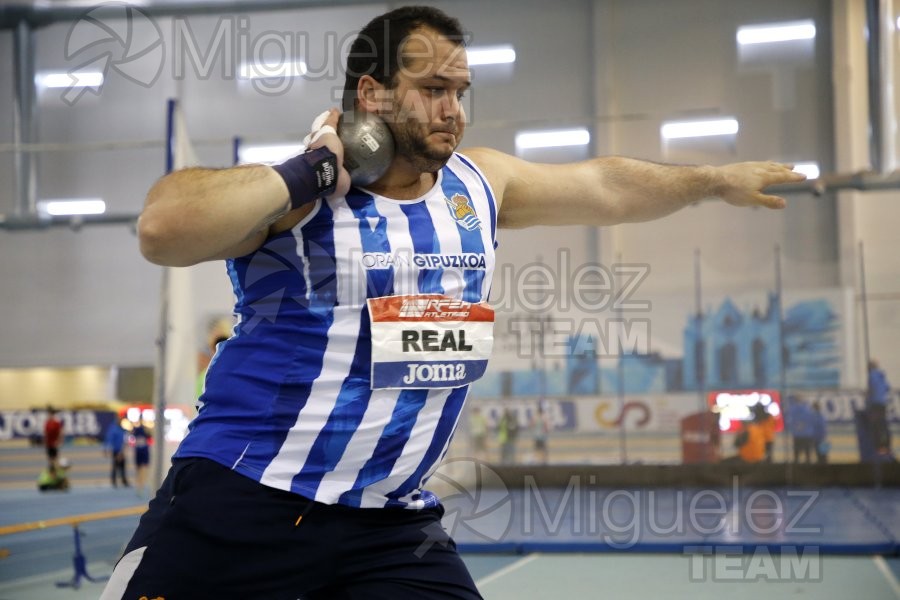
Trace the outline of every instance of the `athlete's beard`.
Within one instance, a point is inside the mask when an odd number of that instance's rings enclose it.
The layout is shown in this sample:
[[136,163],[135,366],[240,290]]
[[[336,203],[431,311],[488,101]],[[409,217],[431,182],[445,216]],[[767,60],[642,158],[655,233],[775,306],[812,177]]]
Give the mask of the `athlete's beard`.
[[441,169],[448,161],[452,155],[453,150],[445,151],[436,149],[428,145],[427,138],[429,132],[424,125],[413,118],[403,118],[402,114],[393,123],[392,130],[394,137],[396,155],[403,157],[420,171],[434,173]]

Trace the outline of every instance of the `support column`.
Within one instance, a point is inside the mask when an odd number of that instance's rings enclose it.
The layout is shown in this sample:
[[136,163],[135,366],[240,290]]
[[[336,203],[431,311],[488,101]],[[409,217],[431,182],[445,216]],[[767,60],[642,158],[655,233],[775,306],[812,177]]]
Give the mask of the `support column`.
[[[29,144],[36,142],[35,61],[35,34],[33,28],[26,20],[21,20],[14,31],[14,117],[15,135],[14,140],[16,144]],[[16,214],[21,215],[28,215],[36,213],[36,155],[32,152],[19,149],[15,153],[15,163],[17,186]]]

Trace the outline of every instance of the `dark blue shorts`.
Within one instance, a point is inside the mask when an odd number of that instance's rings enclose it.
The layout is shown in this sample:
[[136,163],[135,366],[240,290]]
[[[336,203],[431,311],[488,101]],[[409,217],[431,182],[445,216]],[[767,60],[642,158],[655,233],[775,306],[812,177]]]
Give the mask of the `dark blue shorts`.
[[481,599],[454,543],[441,526],[442,507],[417,511],[405,509],[361,509],[313,502],[295,494],[267,487],[207,459],[182,459],[175,462],[118,563],[102,599],[164,598],[170,600],[233,599],[237,600],[360,599]]
[[145,466],[149,464],[150,458],[150,451],[148,447],[141,447],[139,448],[135,448],[135,462],[136,466]]

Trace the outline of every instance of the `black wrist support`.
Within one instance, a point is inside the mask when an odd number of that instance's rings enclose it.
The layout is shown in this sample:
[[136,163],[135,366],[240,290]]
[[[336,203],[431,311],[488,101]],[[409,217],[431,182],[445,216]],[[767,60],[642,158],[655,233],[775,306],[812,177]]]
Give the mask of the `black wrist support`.
[[290,158],[281,164],[273,166],[275,170],[284,180],[289,192],[292,210],[333,193],[337,183],[338,171],[336,155],[326,147],[321,147]]

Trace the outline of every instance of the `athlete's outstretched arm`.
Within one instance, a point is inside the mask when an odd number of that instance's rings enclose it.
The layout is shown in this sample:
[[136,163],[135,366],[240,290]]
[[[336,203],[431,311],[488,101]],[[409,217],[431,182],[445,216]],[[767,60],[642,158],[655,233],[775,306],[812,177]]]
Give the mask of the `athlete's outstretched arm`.
[[539,225],[605,225],[652,220],[672,213],[702,199],[716,197],[736,206],[762,206],[770,208],[784,208],[785,199],[763,193],[764,188],[773,185],[801,181],[806,176],[792,171],[790,166],[772,162],[746,162],[719,166],[673,166],[619,157],[605,157],[569,164],[535,164],[488,148],[474,148],[464,151],[485,173],[501,203],[498,217],[501,226],[515,228]]
[[[313,208],[311,203],[299,205],[296,194],[305,195],[303,176],[285,179],[275,168],[262,165],[247,165],[223,169],[189,168],[174,172],[160,179],[149,191],[138,225],[141,252],[150,262],[170,266],[188,266],[204,261],[240,256],[256,250],[265,240],[271,229],[277,230],[288,221],[297,222]],[[343,150],[338,136],[327,132],[309,146],[314,149],[326,146],[335,156],[337,165],[341,165]],[[349,175],[341,168],[338,175],[338,181],[333,193],[345,193],[349,187]],[[339,112],[333,111],[324,124],[336,127]],[[316,193],[309,191],[307,200],[315,199]]]

